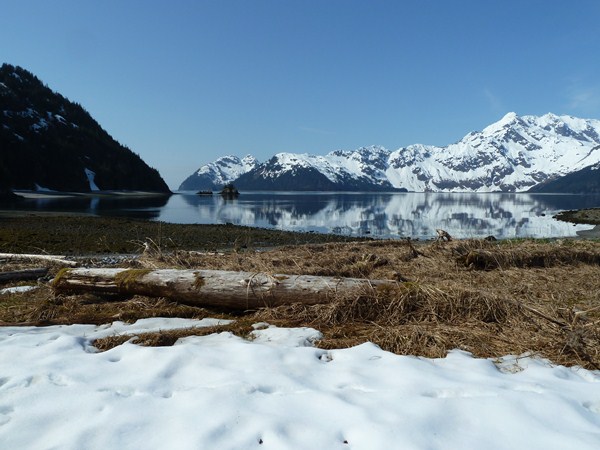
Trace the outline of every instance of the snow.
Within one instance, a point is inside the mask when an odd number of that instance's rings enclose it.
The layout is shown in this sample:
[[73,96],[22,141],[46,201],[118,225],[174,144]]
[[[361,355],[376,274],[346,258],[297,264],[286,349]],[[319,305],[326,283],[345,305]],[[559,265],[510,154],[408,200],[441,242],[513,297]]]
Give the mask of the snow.
[[251,341],[226,333],[180,339],[173,347],[145,348],[129,342],[99,354],[90,344],[98,337],[186,326],[205,326],[216,322],[178,319],[149,319],[130,325],[119,323],[104,326],[0,327],[0,440],[2,448],[55,449],[156,449],[160,448],[187,449],[448,449],[598,449],[600,441],[600,372],[556,366],[538,358],[507,356],[496,361],[474,358],[466,352],[455,350],[442,360],[393,355],[369,343],[342,350],[323,350],[309,346],[320,334],[311,328],[282,329],[271,327],[255,330]]
[[517,120],[518,116],[515,112],[509,112],[498,121],[490,125],[483,130],[483,134],[492,134],[502,130]]
[[4,294],[21,293],[27,292],[33,290],[37,288],[36,286],[15,286],[17,287],[12,287],[0,289],[0,295]]
[[[542,116],[520,116],[512,112],[480,131],[471,132],[457,142],[443,147],[417,144],[391,151],[379,146],[363,147],[353,151],[337,150],[324,156],[302,153],[279,153],[261,169],[261,176],[275,178],[286,172],[293,172],[299,168],[313,168],[335,183],[353,179],[368,180],[375,185],[385,185],[389,182],[391,186],[417,192],[523,192],[542,181],[564,175],[600,162],[600,120],[582,119],[566,115],[559,116],[549,113]],[[215,173],[214,177],[233,182],[236,177],[252,169],[236,158],[237,163],[228,165],[226,171],[218,168],[218,160],[201,168],[199,173]]]
[[41,118],[40,117],[38,123],[31,125],[31,129],[32,129],[36,132],[38,132],[43,129],[47,129],[48,127],[48,123],[45,119]]
[[241,159],[233,155],[227,155],[199,168],[195,174],[199,176],[207,175],[215,185],[224,185],[233,181],[243,174],[248,172],[253,169],[259,164],[255,157],[248,155]]
[[98,186],[96,185],[94,181],[96,173],[91,170],[86,168],[85,167],[84,171],[89,183],[90,191],[98,191],[100,190]]
[[[518,192],[525,191],[546,177],[556,177],[585,167],[600,161],[600,154],[593,149],[600,143],[600,121],[580,119],[569,116],[557,116],[549,113],[543,116],[518,116],[514,113],[509,113],[480,132],[472,132],[456,143],[444,147],[426,146],[411,146],[391,152],[387,177],[395,187],[405,187],[410,191],[481,192],[491,192],[512,189]],[[417,161],[419,168],[413,167]]]
[[53,192],[53,190],[42,186],[36,183],[35,184],[35,190],[39,192]]

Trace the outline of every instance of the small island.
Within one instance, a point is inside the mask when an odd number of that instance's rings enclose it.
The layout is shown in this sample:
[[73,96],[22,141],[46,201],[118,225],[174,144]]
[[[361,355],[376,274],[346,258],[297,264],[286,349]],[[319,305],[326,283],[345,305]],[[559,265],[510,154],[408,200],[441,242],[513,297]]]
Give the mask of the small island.
[[227,183],[223,188],[220,193],[221,196],[226,199],[233,199],[239,197],[240,194],[236,187],[231,183]]

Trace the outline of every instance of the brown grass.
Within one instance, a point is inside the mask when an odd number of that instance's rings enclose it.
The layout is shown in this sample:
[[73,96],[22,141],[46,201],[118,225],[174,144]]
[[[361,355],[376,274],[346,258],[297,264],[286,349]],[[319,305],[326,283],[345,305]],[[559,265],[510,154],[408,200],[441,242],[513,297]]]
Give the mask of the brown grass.
[[[155,248],[128,265],[133,268],[187,268],[237,270],[272,273],[349,276],[402,281],[399,285],[336,299],[330,304],[310,306],[297,304],[247,313],[236,319],[241,325],[236,334],[246,336],[249,323],[264,321],[280,326],[310,326],[318,329],[325,335],[318,345],[324,348],[342,348],[370,341],[394,353],[440,357],[453,348],[465,349],[481,357],[496,357],[508,354],[536,353],[557,363],[598,369],[600,361],[600,243],[574,240],[538,241],[500,241],[466,240],[446,242],[414,243],[406,241],[377,241],[278,247],[267,251],[241,250],[217,253],[180,251],[164,253]],[[218,312],[179,304],[172,300],[137,297],[130,299],[104,299],[86,295],[55,298],[47,286],[33,292],[0,297],[0,321],[7,323],[100,323],[156,316],[232,318]],[[183,335],[229,331],[221,326],[215,329],[168,332],[139,337],[136,343],[150,345],[167,345]],[[104,349],[130,338],[97,344]]]
[[595,246],[584,245],[580,242],[568,240],[559,245],[546,245],[542,246],[532,241],[526,241],[513,244],[509,241],[502,246],[484,241],[469,240],[455,244],[453,250],[457,256],[457,261],[468,267],[481,270],[490,270],[502,268],[517,268],[550,267],[565,265],[583,264],[600,265],[600,250]]
[[118,335],[105,337],[94,341],[94,346],[101,351],[105,351],[129,341],[137,345],[148,346],[173,346],[178,339],[193,336],[203,336],[217,333],[228,332],[235,334],[241,337],[247,338],[252,330],[252,323],[247,320],[239,320],[231,324],[197,328],[192,328],[172,330],[162,330],[157,332],[141,333],[133,335]]

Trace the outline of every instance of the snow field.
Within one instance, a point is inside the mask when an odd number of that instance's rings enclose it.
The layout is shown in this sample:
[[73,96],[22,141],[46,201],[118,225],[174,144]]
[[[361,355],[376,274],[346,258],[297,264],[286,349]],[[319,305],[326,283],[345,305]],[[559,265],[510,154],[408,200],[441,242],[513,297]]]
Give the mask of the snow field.
[[147,319],[128,325],[120,322],[99,327],[88,325],[0,328],[0,448],[15,449],[165,449],[523,449],[600,449],[600,372],[554,366],[543,359],[507,357],[494,361],[474,358],[468,353],[456,350],[441,360],[393,355],[369,343],[345,350],[324,350],[310,346],[321,334],[311,328],[283,329],[271,327],[254,331],[254,340],[245,340],[228,333],[182,339],[173,347],[147,348],[128,343],[99,354],[90,344],[96,338],[116,334],[131,334],[160,329],[215,325],[215,320]]

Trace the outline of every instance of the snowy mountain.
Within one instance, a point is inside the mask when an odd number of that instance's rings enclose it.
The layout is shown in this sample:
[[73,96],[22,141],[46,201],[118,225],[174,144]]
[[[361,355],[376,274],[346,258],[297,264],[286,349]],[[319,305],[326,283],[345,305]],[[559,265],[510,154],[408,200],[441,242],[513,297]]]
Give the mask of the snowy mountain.
[[236,179],[243,174],[248,172],[256,167],[259,163],[253,156],[248,155],[241,159],[236,156],[229,155],[220,158],[213,162],[203,166],[190,176],[180,185],[179,190],[207,190],[220,189],[226,184]]
[[496,191],[513,192],[524,191],[544,181],[558,177],[600,161],[600,121],[579,119],[569,116],[557,116],[550,113],[540,117],[532,116],[520,117],[510,112],[499,121],[487,127],[483,131],[470,133],[457,143],[442,147],[416,145],[397,150],[390,155],[388,175],[393,185],[401,184],[413,191],[459,191],[492,192]]
[[140,190],[169,193],[169,189],[157,170],[150,167],[136,154],[113,139],[90,115],[81,105],[72,102],[50,89],[31,73],[19,67],[3,64],[0,69],[0,191],[12,189],[29,189],[85,192],[97,190]]
[[396,187],[391,184],[385,172],[390,152],[382,147],[372,146],[358,149],[354,151],[334,151],[325,156],[318,156],[306,154],[279,153],[269,160],[235,180],[235,184],[242,189],[301,190],[335,190],[344,191],[355,190],[382,191],[407,190],[400,186]]
[[523,192],[543,182],[552,180],[600,162],[600,121],[548,114],[541,116],[520,116],[510,112],[500,120],[481,131],[470,133],[458,142],[442,147],[417,144],[391,151],[379,146],[364,147],[353,151],[338,150],[323,156],[306,154],[278,153],[267,161],[249,170],[240,170],[241,176],[223,181],[235,183],[238,188],[248,190],[367,190],[371,191],[394,190],[405,190],[421,192]]

